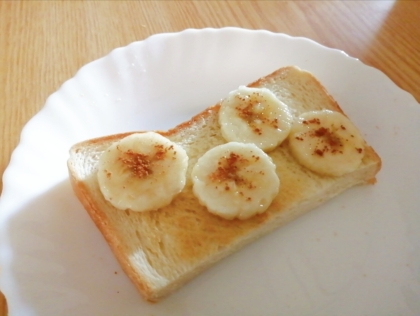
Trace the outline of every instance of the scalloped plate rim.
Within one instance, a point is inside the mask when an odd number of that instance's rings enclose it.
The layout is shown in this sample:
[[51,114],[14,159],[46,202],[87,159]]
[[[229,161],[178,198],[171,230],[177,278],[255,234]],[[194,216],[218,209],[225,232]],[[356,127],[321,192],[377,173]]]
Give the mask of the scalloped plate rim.
[[[114,49],[107,54],[100,58],[88,63],[79,69],[72,78],[67,80],[51,95],[47,99],[45,104],[38,113],[33,116],[25,125],[22,131],[18,145],[12,154],[10,162],[3,175],[3,191],[0,200],[0,208],[7,203],[13,192],[13,187],[11,178],[16,169],[18,169],[18,159],[21,152],[25,150],[31,137],[28,135],[33,125],[37,124],[38,118],[42,117],[52,105],[50,103],[51,98],[61,92],[65,84],[77,79],[83,69],[90,65],[95,65],[99,60],[104,60],[113,54],[118,54],[118,51],[124,50],[137,43],[144,43],[146,45],[155,39],[166,40],[168,36],[176,37],[177,36],[190,33],[211,32],[215,33],[226,32],[233,32],[253,34],[262,34],[273,37],[283,37],[289,40],[303,41],[315,46],[329,53],[344,55],[346,59],[356,63],[360,69],[364,70],[379,78],[387,85],[392,85],[394,94],[398,94],[398,98],[407,100],[407,104],[412,104],[419,105],[412,95],[395,85],[384,73],[377,69],[363,64],[360,60],[350,56],[340,50],[324,46],[310,39],[303,37],[293,37],[289,35],[281,33],[276,33],[265,30],[253,30],[234,27],[226,27],[219,29],[215,28],[193,29],[187,29],[180,32],[176,32],[156,34],[150,36],[140,41],[133,42],[125,46],[119,47]],[[7,232],[7,218],[14,214],[12,211],[8,212],[3,209],[0,213],[0,228],[2,228],[1,236],[3,240],[0,243],[1,250],[7,252]],[[8,265],[10,261],[6,261],[2,252],[0,259],[4,264]]]

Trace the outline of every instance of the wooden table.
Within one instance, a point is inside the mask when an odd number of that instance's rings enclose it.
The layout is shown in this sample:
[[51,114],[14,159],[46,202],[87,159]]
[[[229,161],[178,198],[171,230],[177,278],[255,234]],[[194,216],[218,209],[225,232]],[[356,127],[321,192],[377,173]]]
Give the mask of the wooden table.
[[[407,91],[420,102],[420,1],[225,1],[63,1],[3,1],[0,5],[0,126],[1,130],[0,175],[2,175],[18,142],[22,128],[44,105],[46,98],[85,64],[105,55],[113,49],[161,32],[176,32],[188,28],[219,27],[234,26],[252,29],[262,29],[310,38],[326,46],[339,49],[369,65],[377,68],[390,77],[398,86]],[[0,303],[0,315],[6,315],[6,304],[4,298]]]

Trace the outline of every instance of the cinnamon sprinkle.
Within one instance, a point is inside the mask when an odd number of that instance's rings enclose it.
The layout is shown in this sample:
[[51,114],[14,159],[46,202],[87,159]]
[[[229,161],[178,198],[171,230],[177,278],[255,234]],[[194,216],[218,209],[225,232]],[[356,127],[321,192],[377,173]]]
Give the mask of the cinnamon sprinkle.
[[343,153],[340,148],[344,146],[343,145],[340,140],[340,138],[335,135],[333,131],[332,132],[329,128],[321,127],[309,133],[309,137],[315,137],[319,138],[318,144],[314,150],[314,154],[322,157],[325,153],[330,152],[334,154]]
[[[264,125],[268,125],[275,129],[279,129],[278,119],[276,118],[272,120],[268,119],[264,112],[259,112],[255,111],[255,107],[260,104],[266,101],[259,93],[254,93],[249,97],[244,97],[238,96],[239,100],[245,103],[246,101],[246,106],[237,106],[236,109],[238,113],[239,117],[246,121],[256,134],[262,135],[262,130],[258,126],[262,124]],[[260,100],[257,98],[260,97]]]
[[[252,183],[240,175],[238,172],[243,166],[245,164],[253,163],[252,162],[240,155],[231,152],[228,156],[223,157],[218,161],[218,165],[215,171],[209,175],[210,180],[218,183],[223,182],[227,182],[224,186],[224,190],[228,191],[232,189],[231,188],[228,183],[232,181],[239,187],[245,187],[248,189],[252,189],[257,188]],[[260,157],[253,156],[256,162]],[[245,194],[241,191],[237,192],[241,195]]]
[[140,178],[144,178],[150,176],[153,172],[153,166],[155,162],[165,159],[169,151],[173,151],[173,154],[175,157],[176,153],[173,146],[165,147],[160,144],[154,146],[155,151],[152,155],[148,155],[141,153],[135,152],[130,149],[124,152],[117,160],[120,161],[124,164],[124,166],[130,170],[133,176]]
[[307,120],[303,120],[302,123],[306,125],[311,124],[315,124],[319,125],[320,123],[320,119],[318,118],[312,118],[314,119]]
[[[327,153],[336,154],[343,154],[343,142],[348,142],[350,139],[343,139],[337,136],[334,129],[326,128],[321,126],[321,127],[315,129],[311,129],[304,134],[310,137],[317,138],[317,142],[315,147],[312,154],[322,157]],[[302,124],[308,125],[311,124],[315,124],[319,125],[321,123],[319,118],[314,118],[309,120],[303,120]],[[358,153],[362,153],[364,148],[355,148]],[[336,129],[347,130],[344,125],[341,125]],[[305,140],[302,137],[296,136],[295,139],[301,141]],[[354,134],[350,134],[350,137],[354,138]]]

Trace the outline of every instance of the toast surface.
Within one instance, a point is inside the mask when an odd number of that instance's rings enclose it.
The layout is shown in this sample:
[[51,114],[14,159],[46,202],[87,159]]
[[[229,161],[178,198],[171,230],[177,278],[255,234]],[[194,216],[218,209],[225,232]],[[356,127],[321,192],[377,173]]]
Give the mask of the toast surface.
[[[198,274],[223,258],[263,235],[287,223],[351,187],[355,185],[375,182],[375,176],[381,167],[381,160],[372,147],[366,144],[365,155],[359,169],[340,177],[322,176],[307,169],[297,162],[291,154],[286,141],[268,154],[276,165],[276,170],[281,182],[280,191],[266,212],[246,220],[227,220],[211,214],[201,205],[193,194],[190,176],[191,170],[199,157],[215,146],[226,143],[221,134],[218,119],[219,103],[205,110],[186,122],[168,131],[160,133],[183,147],[189,156],[189,163],[187,173],[187,183],[183,191],[167,206],[156,211],[144,212],[122,211],[116,209],[104,199],[100,191],[96,176],[98,160],[102,152],[115,142],[132,133],[112,135],[78,143],[71,148],[68,162],[69,174],[74,191],[105,238],[126,273],[132,280],[146,300],[155,301],[170,293]],[[270,89],[277,97],[291,108],[295,117],[306,111],[328,109],[344,113],[339,106],[313,75],[296,67],[284,67],[248,85],[252,87],[264,87]]]

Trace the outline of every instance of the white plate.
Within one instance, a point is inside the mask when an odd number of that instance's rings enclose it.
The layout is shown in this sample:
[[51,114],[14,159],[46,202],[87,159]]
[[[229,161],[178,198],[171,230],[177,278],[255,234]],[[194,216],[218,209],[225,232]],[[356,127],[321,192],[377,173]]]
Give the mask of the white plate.
[[[0,203],[1,290],[6,294],[11,315],[337,315],[420,315],[420,169],[419,165],[420,107],[413,97],[396,86],[384,74],[337,50],[327,48],[307,39],[261,31],[226,28],[222,29],[187,30],[180,33],[157,35],[115,50],[108,55],[85,66],[48,99],[45,106],[25,127],[19,144],[4,175],[4,191]],[[102,237],[72,192],[67,177],[66,160],[69,147],[74,143],[88,138],[125,131],[169,128],[219,100],[231,90],[285,65],[297,65],[314,73],[337,100],[383,158],[383,166],[376,185],[355,188],[224,260],[160,303],[152,305],[144,302],[120,268]]]

